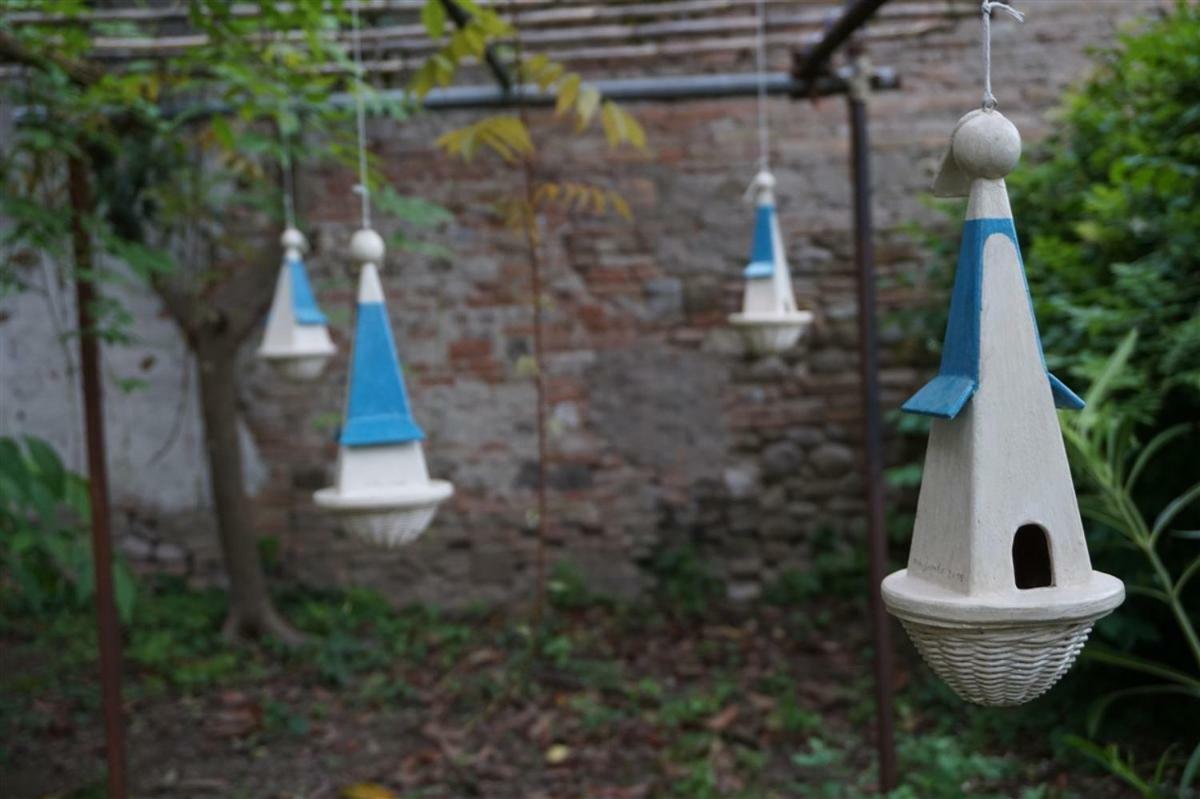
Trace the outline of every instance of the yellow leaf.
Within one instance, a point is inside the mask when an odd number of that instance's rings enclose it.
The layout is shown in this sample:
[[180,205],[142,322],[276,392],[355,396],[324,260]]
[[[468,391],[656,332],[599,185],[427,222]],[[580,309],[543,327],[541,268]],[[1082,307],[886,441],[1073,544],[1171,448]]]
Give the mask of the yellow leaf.
[[556,115],[561,115],[575,104],[581,84],[581,78],[578,73],[569,73],[561,82],[558,90],[558,94],[555,111]]
[[374,783],[358,783],[343,788],[340,794],[341,799],[397,799],[397,794],[385,787]]
[[539,372],[536,359],[531,355],[524,355],[517,359],[515,366],[515,372],[520,377],[533,377]]
[[546,762],[552,765],[557,765],[566,761],[570,756],[571,752],[570,748],[562,744],[554,744],[545,753]]
[[595,112],[601,99],[599,91],[592,87],[588,86],[583,88],[579,95],[576,105],[576,111],[578,118],[578,128],[581,129],[587,126]]
[[636,118],[631,114],[619,106],[617,106],[617,110],[622,118],[624,131],[626,140],[637,149],[644,149],[646,144],[646,136],[644,130]]
[[631,220],[632,216],[631,210],[628,204],[622,196],[614,190],[609,190],[609,199],[612,206],[618,215],[627,220]]
[[616,147],[621,141],[623,137],[619,110],[615,104],[610,101],[604,101],[601,112],[601,121],[607,143],[611,147]]

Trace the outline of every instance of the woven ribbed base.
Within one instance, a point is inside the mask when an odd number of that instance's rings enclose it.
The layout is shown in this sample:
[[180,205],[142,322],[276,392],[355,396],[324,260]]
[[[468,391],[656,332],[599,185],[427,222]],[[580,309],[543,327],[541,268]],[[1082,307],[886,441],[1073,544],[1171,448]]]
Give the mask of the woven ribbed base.
[[729,317],[730,322],[740,333],[747,348],[757,354],[766,354],[782,352],[794,346],[810,325],[812,320],[812,313],[807,311],[794,311],[789,313],[769,314],[737,313]]
[[398,547],[411,543],[421,536],[433,519],[438,509],[438,502],[429,505],[403,509],[373,510],[347,513],[343,520],[343,524],[350,533],[371,543],[387,547]]
[[1084,646],[1096,618],[1059,623],[1039,623],[1005,626],[986,626],[965,628],[930,625],[902,618],[902,623],[916,647],[935,673],[966,701],[987,706],[1010,706],[1025,703],[1048,691],[1068,670]]
[[331,356],[323,354],[318,355],[289,357],[272,357],[267,359],[276,372],[288,380],[302,382],[314,380],[321,375]]

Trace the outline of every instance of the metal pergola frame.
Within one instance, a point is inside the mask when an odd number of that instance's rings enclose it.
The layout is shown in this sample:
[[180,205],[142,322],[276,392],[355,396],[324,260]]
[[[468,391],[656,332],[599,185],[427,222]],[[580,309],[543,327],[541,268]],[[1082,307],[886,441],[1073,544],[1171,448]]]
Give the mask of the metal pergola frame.
[[[854,58],[849,66],[833,70],[830,61],[888,0],[849,0],[842,13],[812,46],[794,53],[792,72],[767,75],[766,93],[798,99],[845,95],[851,134],[851,175],[852,185],[864,455],[862,471],[869,560],[869,586],[874,656],[876,731],[880,793],[891,791],[897,784],[893,712],[894,678],[890,623],[880,596],[880,584],[887,567],[887,542],[884,524],[882,421],[879,399],[877,321],[870,179],[870,155],[866,104],[869,91],[899,88],[896,71],[882,67],[868,71],[863,58]],[[100,648],[109,799],[124,799],[127,795],[125,754],[120,685],[120,643],[111,576],[112,547],[108,503],[99,344],[89,310],[95,290],[91,280],[82,274],[76,280],[80,335],[80,364],[92,512],[91,519]],[[667,102],[756,96],[758,76],[752,72],[590,80],[603,95],[624,102]],[[487,60],[497,84],[432,89],[421,103],[430,111],[553,105],[553,96],[532,86],[513,86],[506,72]],[[70,159],[70,199],[78,221],[91,205],[88,185],[81,160]],[[72,238],[77,256],[84,260],[91,256],[87,233],[76,223]],[[389,99],[409,100],[404,90],[384,90]],[[352,95],[334,95],[332,103],[352,104]],[[205,108],[206,113],[221,113],[219,105]],[[452,0],[442,0],[447,6],[458,8]],[[366,9],[376,4],[359,2]]]

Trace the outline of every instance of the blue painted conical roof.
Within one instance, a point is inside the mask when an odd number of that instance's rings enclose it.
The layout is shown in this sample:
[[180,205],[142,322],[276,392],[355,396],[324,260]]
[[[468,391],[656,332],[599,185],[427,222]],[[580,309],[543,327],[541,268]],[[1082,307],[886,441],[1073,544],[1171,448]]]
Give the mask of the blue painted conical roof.
[[425,435],[412,416],[401,365],[396,350],[375,267],[367,263],[361,278],[348,403],[340,443],[346,446],[369,446],[421,441]]
[[311,287],[303,260],[297,257],[291,257],[288,261],[291,282],[292,294],[293,312],[296,323],[302,325],[324,325],[327,320],[318,305]]
[[[1007,217],[968,219],[964,225],[951,300],[939,373],[901,406],[904,412],[954,419],[978,389],[980,380],[982,299],[984,276],[984,248],[989,237],[998,234],[1010,239],[1016,251],[1018,267],[1024,281],[1024,266],[1013,220]],[[1047,371],[1048,381],[1056,407],[1077,410],[1084,407],[1084,401],[1054,375]],[[1038,353],[1045,369],[1045,359],[1035,318],[1033,324]],[[1029,310],[1032,316],[1032,298]]]
[[773,231],[775,216],[775,206],[770,203],[759,203],[756,209],[755,224],[750,258],[750,262],[743,272],[744,277],[749,279],[760,278],[768,278],[773,275],[775,266],[775,252]]

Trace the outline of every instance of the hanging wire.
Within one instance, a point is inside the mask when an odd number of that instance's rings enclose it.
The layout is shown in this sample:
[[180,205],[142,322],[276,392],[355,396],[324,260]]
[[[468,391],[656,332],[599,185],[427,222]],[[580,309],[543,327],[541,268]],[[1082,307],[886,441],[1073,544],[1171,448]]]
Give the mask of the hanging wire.
[[993,11],[997,9],[1006,12],[1018,22],[1024,22],[1024,14],[1005,3],[988,0],[982,0],[981,6],[982,24],[982,37],[984,88],[982,107],[986,111],[994,110],[998,104],[992,90],[991,67],[991,20]]
[[282,153],[281,166],[283,174],[283,208],[285,219],[285,229],[292,229],[296,227],[295,213],[294,178],[292,169],[291,146],[291,141],[289,136],[281,130],[282,144]]
[[351,2],[352,34],[353,52],[355,68],[355,89],[358,157],[359,167],[359,183],[354,190],[361,196],[362,227],[368,230],[371,226],[371,214],[366,139],[364,87],[365,87],[358,2]]
[[767,110],[766,73],[767,68],[765,26],[765,0],[756,0],[756,58],[757,80],[757,108],[759,147],[759,168],[763,171],[769,171],[769,131]]

